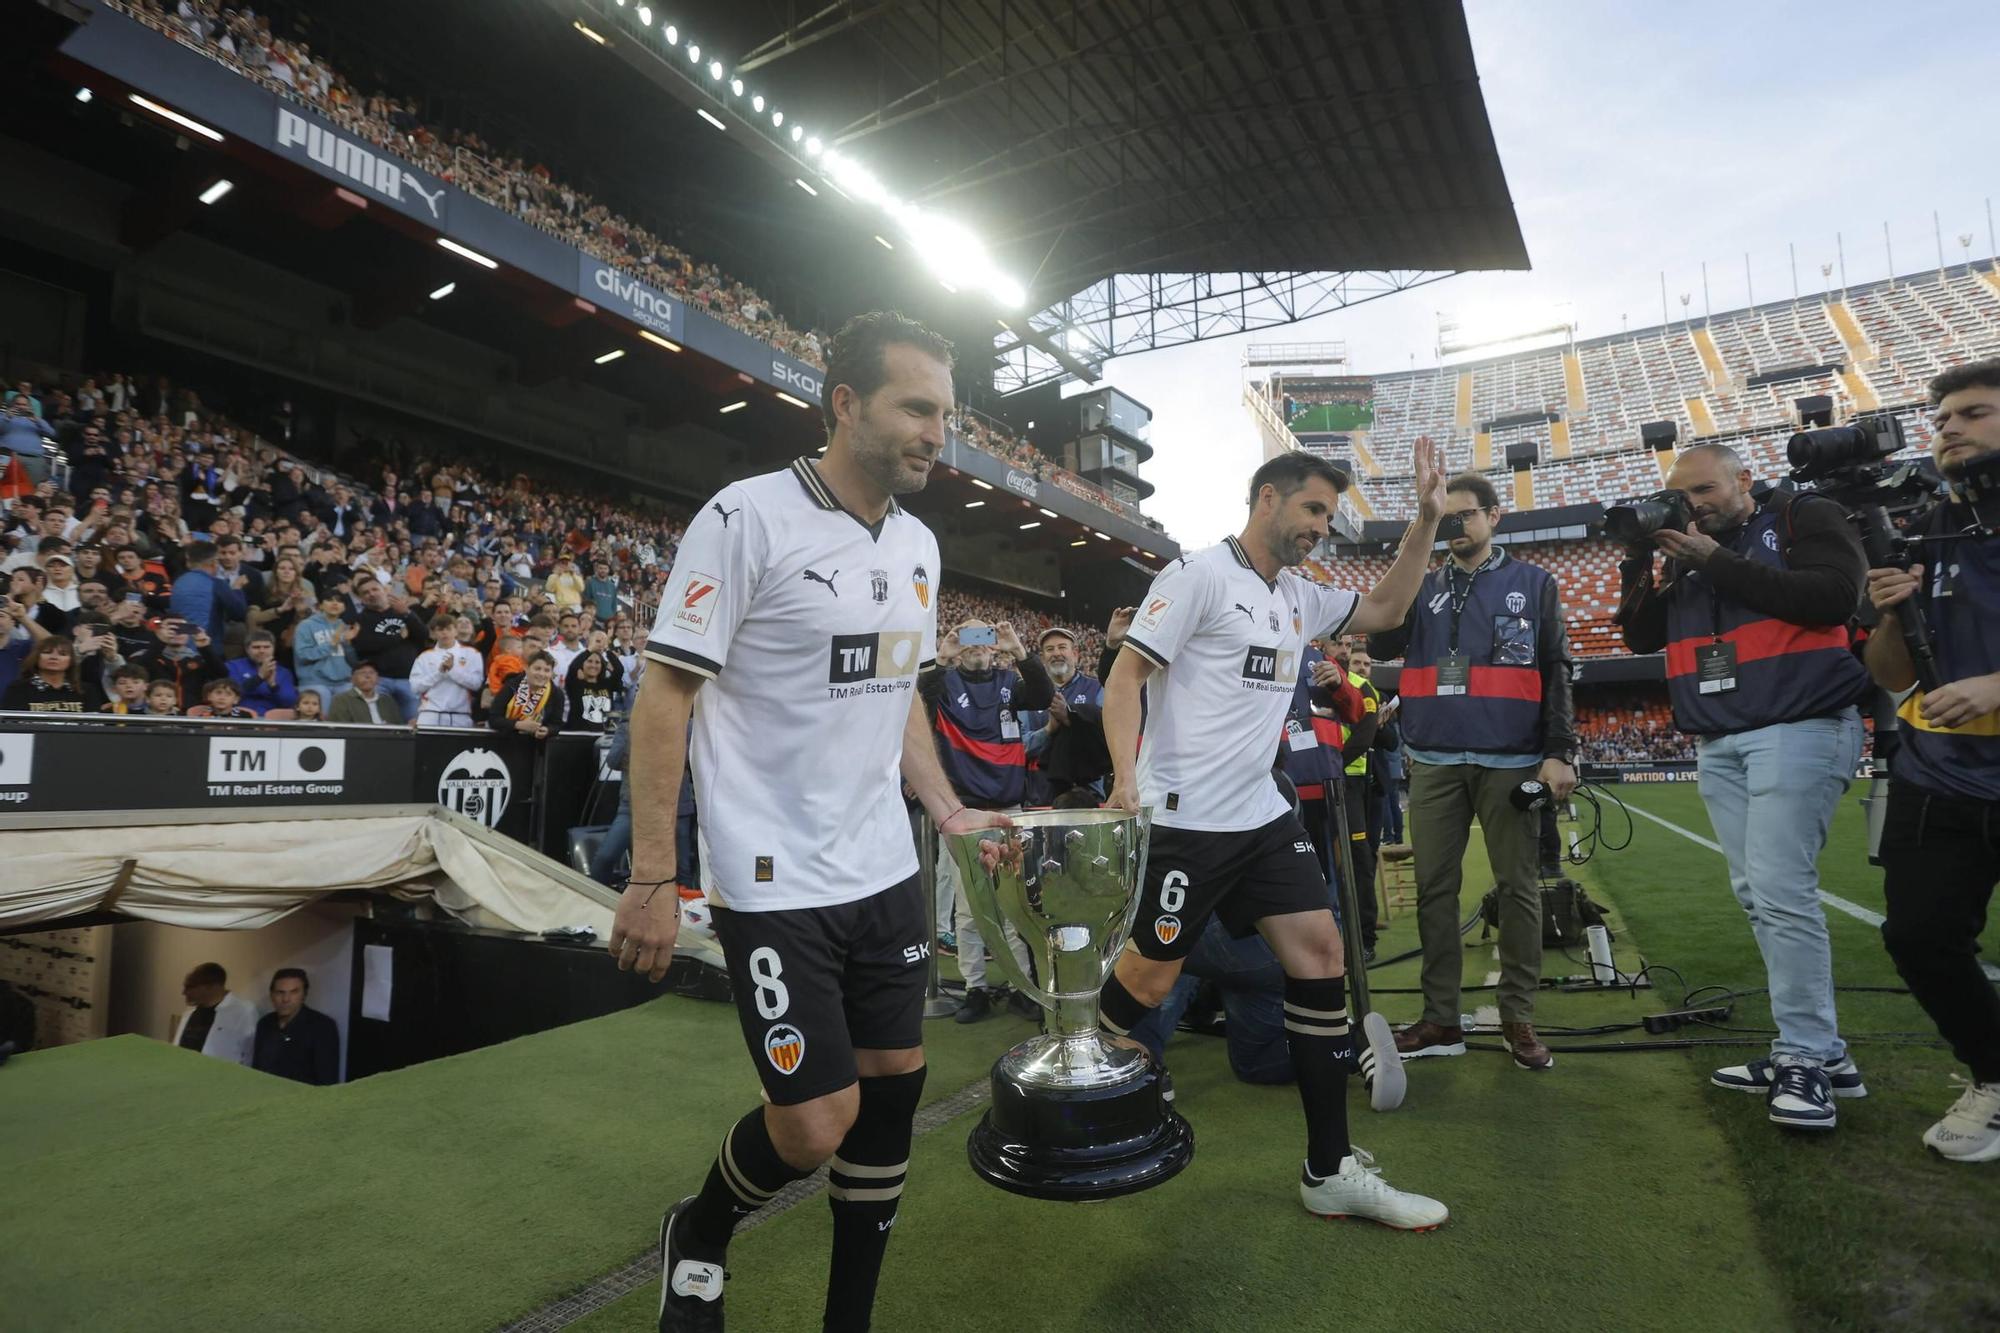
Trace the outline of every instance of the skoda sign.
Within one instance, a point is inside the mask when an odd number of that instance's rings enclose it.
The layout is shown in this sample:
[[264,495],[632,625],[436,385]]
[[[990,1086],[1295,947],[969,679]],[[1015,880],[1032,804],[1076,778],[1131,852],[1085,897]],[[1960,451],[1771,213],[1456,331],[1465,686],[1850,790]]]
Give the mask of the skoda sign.
[[643,327],[674,340],[683,339],[683,303],[618,270],[580,252],[580,288],[586,299]]
[[817,370],[785,357],[773,355],[771,365],[772,380],[781,387],[805,398],[816,405],[820,402],[823,389],[823,375]]

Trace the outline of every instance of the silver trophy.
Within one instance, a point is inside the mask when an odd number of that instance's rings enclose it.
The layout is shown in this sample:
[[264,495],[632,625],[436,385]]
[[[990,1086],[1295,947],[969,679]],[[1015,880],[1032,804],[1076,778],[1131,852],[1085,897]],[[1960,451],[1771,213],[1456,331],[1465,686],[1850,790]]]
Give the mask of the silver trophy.
[[[1098,993],[1126,943],[1136,911],[1146,854],[1148,817],[1111,810],[1077,809],[1013,815],[1014,828],[949,835],[944,839],[960,873],[966,901],[984,939],[994,941],[992,968],[1047,1011],[1043,1033],[1018,1044],[997,1061],[992,1072],[993,1105],[972,1134],[967,1149],[975,1172],[1000,1187],[1032,1197],[1077,1201],[1115,1197],[1149,1188],[1178,1173],[1193,1157],[1193,1131],[1163,1098],[1163,1073],[1145,1051],[1104,1044],[1098,1030]],[[1025,942],[1036,975],[1027,977],[1003,942],[1005,925]]]

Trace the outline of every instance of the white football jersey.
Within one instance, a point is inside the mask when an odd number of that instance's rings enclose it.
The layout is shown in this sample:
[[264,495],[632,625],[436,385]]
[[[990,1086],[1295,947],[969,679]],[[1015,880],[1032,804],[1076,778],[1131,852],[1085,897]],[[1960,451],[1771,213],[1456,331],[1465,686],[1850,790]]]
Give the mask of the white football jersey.
[[935,658],[938,548],[932,532],[893,502],[876,532],[839,504],[809,461],[734,483],[701,508],[683,539],[644,655],[709,678],[697,697],[690,753],[702,846],[717,904],[743,912],[837,905],[877,893],[917,872],[916,849],[901,792],[900,760],[917,674]]
[[1307,640],[1342,633],[1359,603],[1359,594],[1325,587],[1286,568],[1270,583],[1259,574],[1234,536],[1222,544],[1183,556],[1159,572],[1139,607],[1124,643],[1161,668],[1145,685],[1146,719],[1137,768],[1140,799],[1161,826],[1204,831],[1239,831],[1263,827],[1288,809],[1271,776]]

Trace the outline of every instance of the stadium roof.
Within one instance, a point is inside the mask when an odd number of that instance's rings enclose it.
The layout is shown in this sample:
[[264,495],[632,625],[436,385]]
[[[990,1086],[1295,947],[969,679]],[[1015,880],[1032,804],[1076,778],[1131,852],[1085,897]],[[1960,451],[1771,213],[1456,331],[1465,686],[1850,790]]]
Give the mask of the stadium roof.
[[1115,272],[1522,268],[1528,261],[1484,108],[1463,12],[1459,4],[1392,0],[1209,0],[1165,5],[1154,0],[981,0],[933,6],[843,0],[795,24],[764,26],[757,15],[795,6],[743,4],[726,18],[730,36],[751,42],[739,64],[805,86],[791,100],[841,108],[847,123],[831,138],[904,177],[911,201],[956,207],[984,221],[986,236],[1044,296],[1061,296]]
[[[749,0],[661,15],[754,86],[780,90],[795,116],[808,114],[827,147],[864,162],[901,201],[946,213],[975,230],[1000,267],[1028,288],[1038,331],[1063,337],[1027,336],[1072,371],[1109,355],[1297,319],[1461,270],[1527,268],[1528,260],[1481,95],[1463,8],[1451,0],[1068,0],[968,0],[920,5],[889,0],[837,0],[814,11],[787,0]],[[1062,308],[1067,300],[1121,275],[1229,275],[1223,282],[1147,282]],[[545,0],[558,11],[601,15],[609,30],[636,31],[613,0]],[[1207,302],[1206,320],[1134,319]],[[634,65],[658,58],[641,39],[618,52]],[[674,95],[707,96],[682,63]],[[1300,285],[1306,274],[1347,280]]]

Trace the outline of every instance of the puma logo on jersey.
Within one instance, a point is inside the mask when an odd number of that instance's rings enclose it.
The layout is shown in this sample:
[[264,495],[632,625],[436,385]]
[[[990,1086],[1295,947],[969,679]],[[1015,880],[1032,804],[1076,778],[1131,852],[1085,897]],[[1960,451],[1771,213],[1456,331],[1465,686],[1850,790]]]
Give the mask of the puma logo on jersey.
[[721,518],[726,530],[732,515],[741,511],[741,507],[734,509],[724,509],[718,501],[710,506]]
[[834,582],[840,571],[836,569],[831,576],[823,576],[808,568],[804,573],[804,580],[823,584],[837,598],[838,592]]
[[1245,615],[1254,625],[1255,619],[1253,611],[1248,607],[1242,604],[1234,604],[1234,608],[1244,613]]

